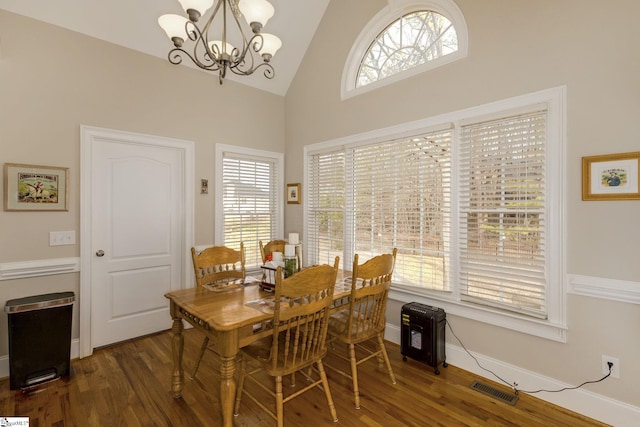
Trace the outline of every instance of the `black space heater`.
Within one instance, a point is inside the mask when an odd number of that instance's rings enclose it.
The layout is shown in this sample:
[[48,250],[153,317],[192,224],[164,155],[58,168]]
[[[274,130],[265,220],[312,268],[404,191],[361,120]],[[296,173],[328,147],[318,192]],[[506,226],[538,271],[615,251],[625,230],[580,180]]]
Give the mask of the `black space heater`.
[[445,332],[446,314],[443,309],[415,302],[411,302],[402,306],[401,317],[401,351],[404,362],[409,357],[433,367],[436,375],[440,375],[439,366],[447,367],[445,352]]

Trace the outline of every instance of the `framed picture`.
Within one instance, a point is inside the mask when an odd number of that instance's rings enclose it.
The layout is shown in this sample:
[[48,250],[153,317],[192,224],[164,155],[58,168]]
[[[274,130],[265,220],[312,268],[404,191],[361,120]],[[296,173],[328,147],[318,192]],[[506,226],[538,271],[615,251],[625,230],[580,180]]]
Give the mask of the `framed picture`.
[[287,203],[290,204],[300,204],[301,202],[301,187],[300,183],[295,183],[291,184],[287,184]]
[[68,187],[69,169],[60,167],[5,163],[4,168],[4,211],[68,211]]
[[640,152],[582,157],[582,200],[631,200],[640,199]]

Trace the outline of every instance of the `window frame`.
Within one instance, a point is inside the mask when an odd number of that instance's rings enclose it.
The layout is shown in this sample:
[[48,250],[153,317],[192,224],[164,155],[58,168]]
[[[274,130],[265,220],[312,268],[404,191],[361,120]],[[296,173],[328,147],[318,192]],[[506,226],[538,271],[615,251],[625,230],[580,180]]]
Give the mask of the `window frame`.
[[[344,100],[397,82],[445,65],[466,57],[468,53],[468,32],[466,22],[462,13],[458,6],[452,0],[430,0],[417,2],[409,0],[390,0],[388,5],[369,21],[355,41],[346,60],[342,75],[341,90],[341,99]],[[355,87],[361,62],[372,43],[389,25],[407,14],[422,10],[429,10],[441,14],[451,22],[456,30],[458,42],[458,51],[441,57],[369,84],[359,87]]]
[[[246,157],[258,160],[262,159],[274,162],[276,166],[275,177],[276,182],[274,186],[277,192],[275,199],[275,228],[272,232],[271,240],[281,238],[284,233],[284,154],[275,152],[219,143],[215,145],[215,185],[214,228],[215,234],[214,245],[224,245],[225,240],[224,213],[223,175],[224,169],[223,163],[225,153],[229,153],[241,157]],[[259,265],[247,264],[247,268],[258,268]]]
[[[547,129],[546,190],[548,201],[546,208],[549,224],[547,230],[548,251],[546,255],[549,260],[547,275],[547,320],[462,301],[457,278],[460,270],[457,225],[452,232],[451,241],[456,247],[452,250],[450,292],[438,292],[397,284],[392,285],[389,297],[399,302],[420,302],[441,307],[451,314],[560,342],[566,342],[566,300],[565,296],[566,268],[565,238],[566,228],[564,216],[566,187],[565,165],[566,149],[566,86],[561,86],[537,92],[387,128],[311,145],[305,146],[304,178],[309,181],[307,166],[309,156],[322,151],[342,146],[346,148],[351,145],[387,140],[426,131],[450,123],[455,127],[452,146],[453,170],[458,170],[459,156],[460,127],[463,122],[488,120],[529,110],[543,104],[547,105],[548,117]],[[452,224],[459,224],[458,188],[459,184],[457,178],[452,190],[453,215]],[[308,235],[308,212],[305,206],[304,215],[304,234]],[[344,257],[351,254],[345,241]],[[350,260],[345,260],[345,265],[349,264]]]

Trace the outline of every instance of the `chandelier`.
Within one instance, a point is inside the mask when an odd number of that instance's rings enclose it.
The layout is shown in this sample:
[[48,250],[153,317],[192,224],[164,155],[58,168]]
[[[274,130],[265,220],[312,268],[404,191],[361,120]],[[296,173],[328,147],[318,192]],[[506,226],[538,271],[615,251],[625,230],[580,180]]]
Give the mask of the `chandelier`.
[[[271,34],[260,32],[274,13],[274,8],[267,0],[178,0],[187,14],[188,19],[180,15],[170,14],[162,15],[158,20],[159,25],[163,28],[175,47],[169,51],[168,58],[172,64],[180,64],[185,56],[201,69],[218,73],[220,85],[222,84],[228,70],[237,75],[248,76],[261,68],[265,77],[271,79],[275,76],[270,60],[282,44],[279,38]],[[231,44],[227,38],[228,9],[231,16],[230,22],[235,22],[236,34],[236,39],[243,41],[241,46]],[[213,5],[214,1],[217,1],[211,14],[202,27],[197,26],[197,22]],[[253,32],[248,39],[240,19],[242,15]],[[185,42],[192,44],[191,53],[185,50]],[[218,31],[214,30],[212,23],[221,25]],[[219,21],[214,22],[217,16]]]

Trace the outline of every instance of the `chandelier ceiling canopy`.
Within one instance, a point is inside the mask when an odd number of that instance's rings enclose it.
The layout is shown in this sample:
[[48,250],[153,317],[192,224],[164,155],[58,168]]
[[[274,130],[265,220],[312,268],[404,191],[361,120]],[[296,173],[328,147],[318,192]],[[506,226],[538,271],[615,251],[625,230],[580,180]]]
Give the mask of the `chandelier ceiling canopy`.
[[[274,35],[260,32],[274,13],[274,8],[267,0],[179,0],[188,17],[172,14],[163,15],[157,20],[175,47],[169,51],[168,58],[172,64],[180,64],[185,56],[201,69],[218,73],[220,85],[222,84],[228,70],[237,75],[251,75],[260,68],[266,78],[270,79],[274,78],[274,70],[270,61],[282,44],[279,38]],[[215,1],[215,6],[203,25],[197,26],[198,22],[213,5]],[[247,36],[241,19],[242,15],[251,29],[251,37]],[[188,52],[186,45],[190,45]]]

